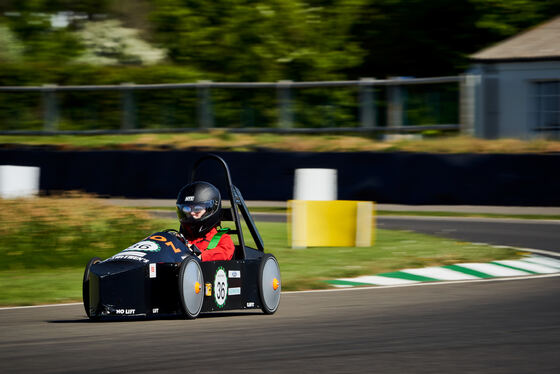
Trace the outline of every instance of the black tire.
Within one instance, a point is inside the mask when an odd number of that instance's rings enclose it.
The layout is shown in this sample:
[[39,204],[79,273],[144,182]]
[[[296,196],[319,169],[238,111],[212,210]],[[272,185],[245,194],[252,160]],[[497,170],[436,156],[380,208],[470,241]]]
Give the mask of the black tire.
[[259,271],[259,292],[261,299],[261,309],[266,314],[271,314],[275,313],[279,305],[281,292],[281,277],[280,270],[277,259],[271,254],[264,254],[261,260]]
[[84,308],[88,318],[92,318],[90,314],[89,301],[89,275],[91,266],[101,261],[102,260],[98,257],[93,257],[87,264],[85,268],[83,279],[83,285],[82,289],[83,299]]
[[205,293],[204,288],[204,281],[202,272],[199,261],[194,256],[187,256],[182,262],[180,266],[178,281],[179,283],[179,296],[184,315],[189,319],[193,319],[198,316],[202,308]]

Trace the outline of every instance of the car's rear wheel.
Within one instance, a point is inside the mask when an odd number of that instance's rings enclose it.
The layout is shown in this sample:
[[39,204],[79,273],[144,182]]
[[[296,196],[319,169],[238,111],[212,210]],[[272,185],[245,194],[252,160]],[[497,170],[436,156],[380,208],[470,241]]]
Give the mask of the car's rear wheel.
[[279,265],[275,257],[271,254],[264,254],[261,260],[259,272],[259,291],[261,299],[261,309],[266,314],[271,314],[275,313],[279,305],[281,290],[281,277]]
[[89,275],[91,266],[101,261],[100,257],[93,257],[88,263],[85,268],[83,279],[83,285],[82,289],[83,299],[84,308],[88,318],[92,318],[90,308],[89,285]]
[[190,319],[193,319],[197,317],[201,311],[204,297],[204,282],[200,263],[193,256],[187,256],[181,263],[179,274],[179,294],[183,311],[186,317]]

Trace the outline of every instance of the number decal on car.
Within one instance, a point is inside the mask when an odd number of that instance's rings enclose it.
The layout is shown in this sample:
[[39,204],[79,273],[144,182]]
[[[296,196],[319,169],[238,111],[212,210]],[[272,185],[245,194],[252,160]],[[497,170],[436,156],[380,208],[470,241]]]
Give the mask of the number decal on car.
[[214,283],[214,298],[217,306],[220,308],[224,307],[227,298],[228,290],[228,282],[225,270],[223,267],[219,267],[216,272]]
[[150,239],[158,241],[165,242],[164,244],[171,247],[175,253],[180,253],[181,251],[181,250],[175,247],[173,243],[163,236],[157,235],[149,237],[149,239]]
[[125,249],[123,252],[130,251],[135,251],[154,252],[159,252],[160,248],[158,244],[151,241],[142,241],[137,243],[136,243]]

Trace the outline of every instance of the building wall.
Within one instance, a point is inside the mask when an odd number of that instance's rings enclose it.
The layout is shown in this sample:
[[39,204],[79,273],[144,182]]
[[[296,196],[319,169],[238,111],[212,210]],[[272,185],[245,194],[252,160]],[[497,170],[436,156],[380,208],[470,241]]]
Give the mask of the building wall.
[[499,138],[513,138],[528,139],[550,135],[548,134],[534,131],[536,119],[533,92],[535,82],[547,80],[560,80],[560,61],[541,61],[539,62],[490,63],[476,65],[472,72],[481,76],[479,85],[475,91],[477,107],[475,117],[475,136],[490,139]]

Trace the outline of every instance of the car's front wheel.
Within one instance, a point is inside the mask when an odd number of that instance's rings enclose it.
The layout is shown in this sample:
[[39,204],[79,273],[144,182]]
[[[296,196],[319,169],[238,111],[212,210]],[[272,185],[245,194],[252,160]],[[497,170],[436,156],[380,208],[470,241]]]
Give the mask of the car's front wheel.
[[192,256],[187,256],[182,262],[180,266],[179,277],[179,294],[183,311],[186,317],[190,319],[193,319],[197,317],[201,311],[204,298],[204,282],[200,263]]
[[93,257],[88,263],[85,268],[83,279],[83,285],[82,289],[83,299],[84,308],[88,318],[92,318],[90,308],[90,303],[89,280],[89,275],[91,267],[102,260],[98,257]]

